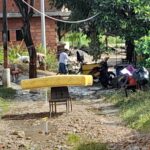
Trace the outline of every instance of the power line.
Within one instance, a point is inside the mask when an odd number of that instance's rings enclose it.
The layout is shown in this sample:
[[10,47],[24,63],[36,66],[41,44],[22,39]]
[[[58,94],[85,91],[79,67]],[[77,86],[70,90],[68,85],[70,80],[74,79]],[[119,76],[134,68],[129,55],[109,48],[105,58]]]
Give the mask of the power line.
[[86,19],[74,21],[69,21],[55,18],[47,15],[48,14],[43,13],[29,4],[25,1],[23,0],[22,0],[26,5],[34,10],[40,14],[41,14],[50,19],[60,22],[73,24],[85,22],[90,20],[98,16],[100,13],[95,14],[95,15],[90,17]]

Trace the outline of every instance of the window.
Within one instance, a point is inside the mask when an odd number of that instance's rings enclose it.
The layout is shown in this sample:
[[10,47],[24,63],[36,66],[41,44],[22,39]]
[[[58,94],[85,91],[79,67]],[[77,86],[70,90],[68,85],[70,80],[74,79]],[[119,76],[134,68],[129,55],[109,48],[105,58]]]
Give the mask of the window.
[[20,30],[16,30],[16,41],[22,41],[23,37],[22,31]]

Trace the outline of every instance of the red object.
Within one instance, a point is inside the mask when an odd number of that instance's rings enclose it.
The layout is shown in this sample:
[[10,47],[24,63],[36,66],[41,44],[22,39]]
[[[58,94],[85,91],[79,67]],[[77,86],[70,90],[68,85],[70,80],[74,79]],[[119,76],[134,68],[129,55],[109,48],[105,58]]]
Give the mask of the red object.
[[130,85],[134,86],[137,85],[137,81],[131,76],[129,76],[128,79],[129,86]]

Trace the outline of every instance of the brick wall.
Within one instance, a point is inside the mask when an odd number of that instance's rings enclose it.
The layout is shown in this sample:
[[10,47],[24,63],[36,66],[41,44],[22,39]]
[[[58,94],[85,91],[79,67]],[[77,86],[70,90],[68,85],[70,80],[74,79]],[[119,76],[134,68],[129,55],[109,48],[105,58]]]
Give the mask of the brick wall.
[[[49,47],[53,49],[56,49],[56,43],[57,39],[56,26],[57,26],[55,22],[55,21],[48,19],[46,19],[46,39],[47,47]],[[40,18],[32,18],[31,23],[31,30],[33,39],[37,45],[41,43],[41,25]]]
[[[46,39],[47,47],[51,48],[52,49],[56,49],[57,36],[56,29],[56,25],[55,21],[48,19],[46,19]],[[31,28],[31,32],[33,41],[36,46],[39,46],[37,45],[41,44],[41,18],[39,17],[35,17],[31,19],[31,24],[30,22]],[[12,43],[14,44],[18,43],[18,44],[22,41],[16,41],[16,30],[21,30],[22,24],[22,20],[18,18],[13,18],[8,20],[8,28],[10,35],[10,42],[8,43]],[[2,44],[2,22],[0,19],[0,44]]]
[[[53,49],[56,49],[57,36],[56,29],[56,25],[55,21],[48,19],[46,19],[46,40],[47,46]],[[31,19],[31,30],[33,41],[35,45],[39,45],[41,42],[41,18],[39,17],[35,17]],[[10,32],[10,42],[15,44],[16,43],[21,43],[17,41],[16,40],[16,30],[20,30],[22,26],[22,22],[21,18],[9,18],[8,21],[8,29]],[[16,6],[14,2],[14,0],[7,0],[7,12],[19,12],[17,7]],[[45,0],[45,7],[46,11],[51,10],[53,6],[49,6],[49,0]],[[0,19],[0,44],[2,44],[2,19]],[[40,11],[40,0],[35,0],[35,8],[39,9]],[[2,12],[2,0],[0,0],[0,12]]]
[[[19,12],[18,9],[15,4],[14,0],[7,0],[7,11],[12,13],[13,12]],[[52,1],[50,3],[49,0],[44,0],[45,2],[45,10],[48,11],[53,9],[54,7]],[[35,0],[35,4],[34,7],[39,10],[40,10],[40,0]],[[2,12],[2,3],[3,5],[2,1],[4,0],[0,0],[0,12]]]

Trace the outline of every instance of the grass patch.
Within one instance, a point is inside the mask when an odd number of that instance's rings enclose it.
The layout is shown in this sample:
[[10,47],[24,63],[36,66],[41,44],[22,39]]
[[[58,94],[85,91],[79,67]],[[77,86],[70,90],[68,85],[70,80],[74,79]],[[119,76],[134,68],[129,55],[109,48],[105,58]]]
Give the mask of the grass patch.
[[72,150],[107,150],[106,144],[94,142],[93,141],[89,141],[86,139],[82,137],[82,139],[79,135],[72,133],[70,134],[68,134],[67,141],[68,144],[73,146]]
[[9,103],[3,99],[1,97],[0,100],[0,117],[2,114],[3,113],[5,112],[8,111],[9,105]]
[[143,132],[149,132],[150,130],[150,97],[150,93],[148,92],[139,91],[131,94],[127,97],[125,97],[124,93],[120,91],[121,92],[117,92],[111,96],[110,95],[106,98],[108,102],[113,102],[117,106],[120,108],[121,112],[121,117],[124,119],[128,126]]
[[68,134],[67,143],[73,145],[71,144],[75,144],[79,142],[80,142],[81,139],[79,138],[81,137],[76,134],[70,133],[72,134]]
[[0,97],[6,99],[13,99],[16,93],[16,90],[12,89],[13,88],[0,87]]
[[78,146],[77,147],[75,150],[107,150],[106,144],[100,143],[91,142],[89,143],[83,143]]
[[7,111],[8,111],[9,106],[10,102],[10,99],[14,99],[15,93],[16,95],[16,90],[15,90],[11,88],[0,87],[0,115],[3,115],[1,114]]

